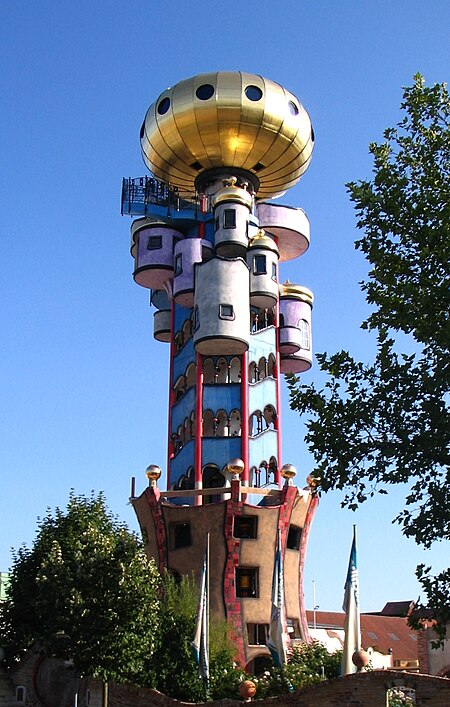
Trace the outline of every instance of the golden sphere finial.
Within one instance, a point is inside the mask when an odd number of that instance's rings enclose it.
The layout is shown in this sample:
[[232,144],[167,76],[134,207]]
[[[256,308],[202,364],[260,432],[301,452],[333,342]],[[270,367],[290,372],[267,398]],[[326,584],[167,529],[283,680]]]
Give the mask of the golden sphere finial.
[[280,472],[282,477],[288,480],[289,480],[293,479],[296,475],[297,471],[295,466],[289,463],[285,463],[281,468]]
[[159,466],[151,464],[147,468],[145,473],[146,473],[147,478],[151,481],[157,481],[161,476],[162,472]]
[[243,460],[239,458],[235,458],[230,460],[227,464],[226,469],[230,474],[240,476],[243,474],[245,467]]

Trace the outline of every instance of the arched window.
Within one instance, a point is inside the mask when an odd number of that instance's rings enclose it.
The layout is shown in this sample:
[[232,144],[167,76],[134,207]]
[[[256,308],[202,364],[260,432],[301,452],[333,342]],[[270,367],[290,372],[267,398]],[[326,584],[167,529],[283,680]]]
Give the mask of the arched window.
[[277,416],[276,413],[275,409],[272,405],[269,405],[265,406],[263,414],[267,429],[274,429],[274,424]]
[[[217,466],[212,464],[207,464],[203,469],[202,476],[203,488],[222,488],[225,484],[225,478],[222,474]],[[203,503],[206,504],[216,502],[222,500],[222,496],[205,496],[203,498]]]
[[236,409],[231,412],[230,419],[230,436],[240,436],[241,432],[241,416],[239,410]]
[[265,357],[261,357],[259,360],[258,364],[259,372],[259,377],[261,380],[267,377],[267,361]]
[[254,437],[259,434],[263,431],[262,422],[263,418],[261,413],[259,410],[252,413],[249,420],[249,430],[250,436]]
[[191,363],[187,368],[186,373],[186,389],[188,389],[195,386],[196,384],[196,367],[195,363]]
[[214,383],[216,374],[214,362],[212,358],[208,358],[203,361],[203,379],[205,384],[210,384]]
[[219,358],[216,365],[216,383],[228,383],[228,364],[226,358]]
[[185,391],[186,387],[186,383],[185,378],[184,376],[180,376],[175,383],[174,388],[175,396],[175,400],[177,400],[181,398]]
[[228,416],[225,410],[220,410],[217,412],[216,419],[215,436],[222,437],[229,436]]
[[192,438],[191,421],[187,416],[184,421],[184,439],[185,443],[189,441]]
[[249,379],[249,383],[253,383],[257,382],[258,378],[257,377],[257,365],[256,363],[252,361],[249,365],[249,370],[248,375]]
[[190,319],[189,319],[184,322],[182,329],[183,340],[185,344],[191,337],[192,335],[192,323]]
[[241,360],[237,357],[232,357],[230,364],[229,375],[231,383],[239,383],[241,380]]
[[270,355],[269,353],[268,364],[268,375],[274,377],[275,375],[275,371],[276,361],[275,356],[271,353]]
[[205,410],[203,414],[203,437],[210,437],[214,436],[214,413],[210,410]]
[[298,322],[298,327],[300,331],[300,344],[302,349],[309,350],[310,348],[310,326],[308,321],[304,319],[300,319],[299,324]]

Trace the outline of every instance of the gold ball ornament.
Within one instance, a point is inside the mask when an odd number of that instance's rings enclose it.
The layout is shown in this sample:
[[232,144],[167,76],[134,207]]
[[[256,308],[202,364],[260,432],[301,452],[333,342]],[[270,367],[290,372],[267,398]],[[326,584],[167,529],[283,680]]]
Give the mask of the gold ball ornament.
[[280,472],[282,477],[288,480],[289,480],[293,479],[296,475],[297,471],[295,466],[289,463],[285,463],[281,468]]
[[238,458],[229,460],[227,464],[226,470],[231,474],[241,476],[244,471],[245,467],[243,460]]
[[148,479],[152,481],[157,481],[161,476],[162,472],[159,466],[151,464],[147,467],[146,472],[145,472]]

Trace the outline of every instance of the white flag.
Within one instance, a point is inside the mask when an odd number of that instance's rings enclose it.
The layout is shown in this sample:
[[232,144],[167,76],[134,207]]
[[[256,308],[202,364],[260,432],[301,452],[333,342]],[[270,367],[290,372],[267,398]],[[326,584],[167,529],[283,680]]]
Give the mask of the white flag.
[[287,662],[287,650],[289,638],[285,629],[284,581],[283,570],[283,563],[281,545],[281,534],[278,530],[277,543],[274,565],[272,587],[272,602],[268,641],[267,645],[270,651],[275,665],[280,667]]
[[356,537],[356,525],[353,528],[353,538],[345,587],[343,606],[343,610],[346,614],[344,627],[345,633],[344,645],[342,659],[342,676],[356,671],[357,669],[352,660],[353,653],[360,649],[360,620],[359,597],[359,584],[357,562]]
[[198,667],[199,676],[208,682],[209,678],[209,535],[208,533],[207,544],[203,564],[200,596],[195,637],[192,643],[195,661]]

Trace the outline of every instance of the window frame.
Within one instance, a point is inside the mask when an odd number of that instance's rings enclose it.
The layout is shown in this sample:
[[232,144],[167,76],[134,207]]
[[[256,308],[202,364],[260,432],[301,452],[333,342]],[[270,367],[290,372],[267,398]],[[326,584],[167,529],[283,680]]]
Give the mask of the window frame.
[[[236,208],[225,208],[223,211],[223,230],[232,230],[236,229],[236,221],[237,223],[236,214]],[[228,219],[231,219],[231,224],[229,223]],[[231,218],[231,213],[233,216]]]
[[[219,306],[219,318],[223,320],[234,321],[235,319],[234,307],[232,304],[228,303],[220,303]],[[226,308],[229,307],[230,309],[230,314],[225,314],[224,312],[224,308]]]
[[154,250],[158,250],[162,248],[162,235],[152,235],[148,236],[146,249],[149,251]]

